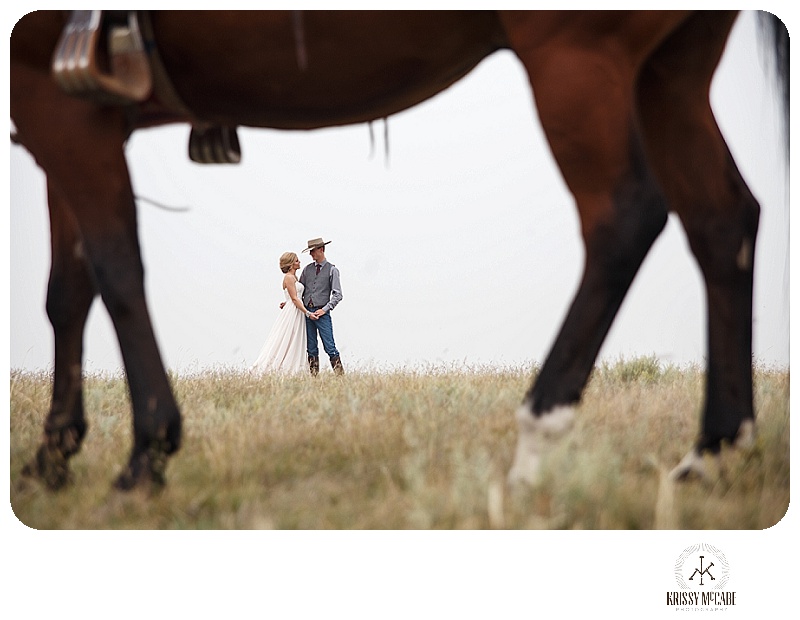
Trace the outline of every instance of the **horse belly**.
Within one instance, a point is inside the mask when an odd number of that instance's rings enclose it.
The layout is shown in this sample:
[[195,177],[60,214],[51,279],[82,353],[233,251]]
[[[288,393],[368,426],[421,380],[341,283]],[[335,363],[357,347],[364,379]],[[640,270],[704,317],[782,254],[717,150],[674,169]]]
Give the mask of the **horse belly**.
[[492,12],[288,11],[155,12],[153,20],[156,44],[173,84],[186,106],[198,117],[209,122],[278,128],[301,129],[368,121],[401,111],[436,94],[469,72],[485,56],[505,45],[501,25]]

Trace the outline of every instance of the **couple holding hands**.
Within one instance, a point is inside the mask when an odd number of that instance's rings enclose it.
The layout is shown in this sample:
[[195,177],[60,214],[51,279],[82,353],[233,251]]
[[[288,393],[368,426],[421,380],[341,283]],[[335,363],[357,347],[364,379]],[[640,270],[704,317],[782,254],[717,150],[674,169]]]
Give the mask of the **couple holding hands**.
[[319,357],[318,336],[322,341],[324,350],[329,357],[332,369],[338,376],[345,373],[334,341],[331,312],[342,298],[339,270],[325,258],[325,246],[331,242],[318,238],[308,241],[308,247],[302,252],[310,252],[313,262],[306,266],[298,277],[297,273],[301,265],[297,253],[285,252],[279,259],[280,269],[284,274],[283,285],[285,300],[280,306],[281,310],[253,367],[256,371],[292,374],[309,371],[315,377],[319,371]]

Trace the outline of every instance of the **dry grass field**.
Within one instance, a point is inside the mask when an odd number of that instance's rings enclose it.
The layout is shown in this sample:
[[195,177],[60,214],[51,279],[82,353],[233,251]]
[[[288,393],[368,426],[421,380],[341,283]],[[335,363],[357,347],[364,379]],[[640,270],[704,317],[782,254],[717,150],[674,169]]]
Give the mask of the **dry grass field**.
[[10,433],[11,505],[20,522],[37,529],[472,529],[495,528],[571,529],[765,529],[782,519],[789,504],[789,371],[758,369],[754,378],[759,439],[748,453],[724,451],[715,480],[671,484],[664,474],[688,451],[697,432],[704,375],[700,369],[663,367],[648,357],[597,366],[586,391],[571,438],[549,456],[540,488],[511,490],[504,483],[516,440],[514,412],[536,368],[494,369],[429,368],[287,379],[222,370],[171,378],[184,415],[184,445],[167,467],[167,486],[155,494],[114,492],[110,485],[129,457],[131,422],[126,384],[122,377],[89,376],[85,383],[85,401],[90,428],[82,450],[72,460],[73,483],[56,494],[19,474],[36,449],[49,402],[49,375],[11,372]]

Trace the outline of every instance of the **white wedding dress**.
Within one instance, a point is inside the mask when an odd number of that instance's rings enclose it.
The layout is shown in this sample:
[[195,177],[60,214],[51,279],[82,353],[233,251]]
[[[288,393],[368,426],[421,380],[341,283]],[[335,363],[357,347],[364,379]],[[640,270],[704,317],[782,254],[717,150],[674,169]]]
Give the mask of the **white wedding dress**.
[[[269,372],[275,373],[290,374],[308,372],[307,349],[307,338],[305,314],[295,306],[290,297],[288,290],[284,289],[285,305],[280,311],[278,318],[274,324],[260,353],[253,366],[253,370],[264,373]],[[296,285],[298,298],[302,299],[304,285],[298,281]]]

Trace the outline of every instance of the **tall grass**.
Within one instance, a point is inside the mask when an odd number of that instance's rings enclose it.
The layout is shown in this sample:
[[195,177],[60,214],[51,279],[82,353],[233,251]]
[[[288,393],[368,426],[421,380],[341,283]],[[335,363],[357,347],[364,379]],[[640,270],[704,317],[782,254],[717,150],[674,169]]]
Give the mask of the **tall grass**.
[[50,400],[50,377],[45,374],[11,372],[11,504],[19,520],[33,528],[107,529],[286,528],[319,529],[539,528],[642,529],[766,529],[781,520],[789,502],[789,371],[759,369],[754,376],[759,437],[756,447],[746,453],[725,451],[715,480],[671,485],[664,474],[690,449],[698,429],[704,377],[700,369],[663,367],[650,357],[597,366],[588,384],[572,435],[546,459],[543,483],[538,489],[512,492],[503,484],[517,438],[513,413],[537,368],[430,368],[292,378],[260,376],[224,369],[171,378],[184,415],[184,446],[168,463],[166,488],[155,494],[113,492],[110,484],[128,460],[132,423],[124,378],[88,376],[84,399],[90,428],[80,453],[71,460],[74,483],[56,494],[21,476],[20,469],[35,453]]

